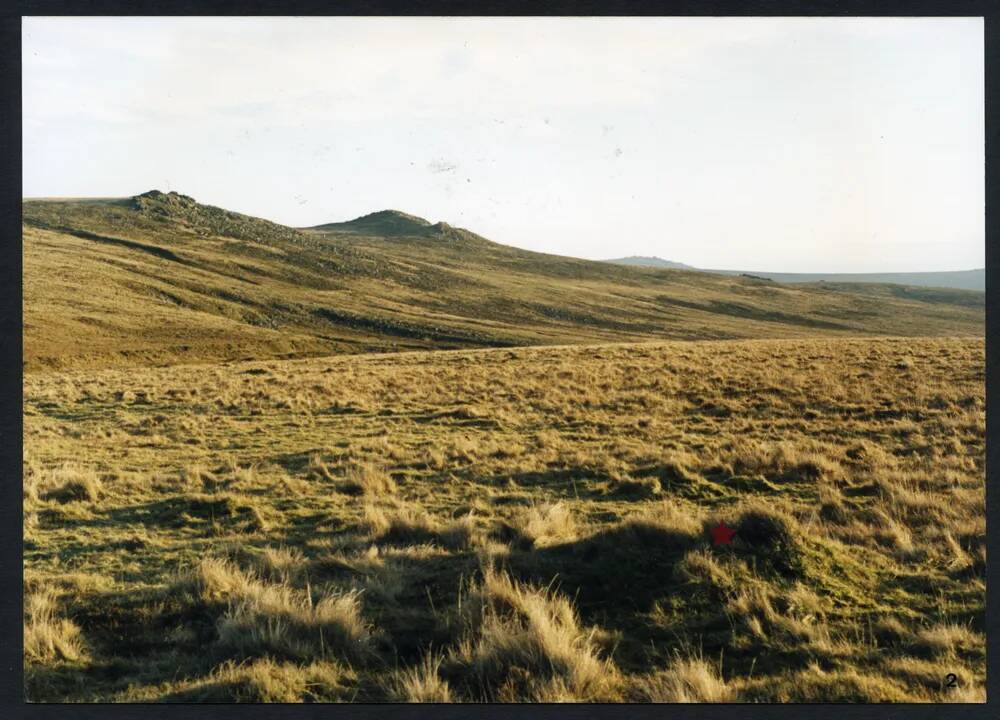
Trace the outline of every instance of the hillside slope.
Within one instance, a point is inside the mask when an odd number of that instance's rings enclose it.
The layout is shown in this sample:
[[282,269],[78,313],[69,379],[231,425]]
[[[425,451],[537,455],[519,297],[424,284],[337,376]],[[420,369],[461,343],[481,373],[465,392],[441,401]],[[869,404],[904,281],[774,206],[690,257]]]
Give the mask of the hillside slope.
[[23,208],[24,308],[24,369],[151,365],[392,350],[641,341],[653,339],[716,339],[878,335],[982,335],[985,326],[982,292],[930,297],[871,286],[861,293],[849,286],[788,286],[755,279],[676,270],[648,270],[530,252],[496,244],[468,231],[388,210],[351,221],[300,230],[202,204],[180,194],[152,191],[132,198],[24,201]]

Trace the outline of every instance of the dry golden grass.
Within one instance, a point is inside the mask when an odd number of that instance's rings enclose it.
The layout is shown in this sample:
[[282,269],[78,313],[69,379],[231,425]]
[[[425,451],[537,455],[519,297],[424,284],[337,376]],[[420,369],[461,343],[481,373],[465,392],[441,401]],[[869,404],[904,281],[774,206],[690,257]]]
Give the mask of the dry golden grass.
[[68,463],[47,472],[41,472],[34,470],[25,473],[24,496],[27,501],[32,502],[39,500],[54,500],[61,503],[78,501],[91,502],[98,500],[102,483],[93,470],[83,469]]
[[[27,697],[44,701],[648,701],[661,702],[848,701],[982,702],[985,673],[984,346],[980,339],[885,339],[640,344],[414,353],[145,369],[31,373],[25,376],[25,664]],[[730,546],[713,547],[708,530],[722,521],[739,532]]]
[[565,503],[559,502],[529,507],[515,518],[513,527],[521,540],[530,547],[551,544],[556,542],[573,540],[576,536],[577,531],[576,524],[571,511]]
[[453,698],[447,681],[440,678],[440,669],[442,658],[435,658],[429,655],[419,663],[395,674],[389,687],[389,691],[393,699],[399,702],[418,703],[443,703],[452,702]]
[[268,582],[224,559],[206,558],[188,575],[174,585],[179,590],[191,589],[205,603],[225,602],[228,608],[217,623],[219,644],[244,656],[271,655],[297,659],[334,656],[352,659],[363,657],[370,651],[371,632],[362,617],[359,593],[352,591],[316,597],[309,586],[304,591],[294,587],[290,581],[300,568],[291,571],[286,561],[295,558],[286,552],[266,548],[259,561],[271,571],[275,555],[279,558],[281,570],[276,582]]
[[494,701],[613,700],[617,673],[615,667],[601,657],[592,640],[592,634],[581,628],[575,609],[567,598],[555,592],[518,583],[506,575],[487,570],[480,584],[474,586],[465,602],[468,628],[466,635],[446,658],[446,672],[456,685],[461,683],[472,698],[483,692],[482,700]]
[[121,702],[148,702],[156,700],[175,702],[234,702],[257,703],[342,702],[353,700],[352,686],[357,679],[352,671],[334,662],[320,661],[304,664],[281,662],[266,658],[244,662],[225,661],[205,677],[185,683],[178,690],[175,686],[132,687],[112,699]]
[[351,492],[367,495],[379,496],[393,493],[396,489],[395,483],[387,473],[373,463],[369,462],[359,466],[349,468],[346,475],[345,489]]
[[735,701],[736,696],[732,688],[719,677],[718,669],[701,657],[676,658],[667,669],[654,675],[642,684],[641,696],[644,701],[663,703],[722,703]]
[[67,619],[58,616],[58,597],[52,590],[42,590],[26,595],[24,602],[25,623],[24,630],[24,652],[26,662],[42,664],[58,661],[73,661],[80,660],[84,653],[81,643],[79,627]]
[[368,647],[369,633],[362,616],[357,592],[314,600],[308,595],[298,596],[283,586],[254,586],[251,593],[236,600],[234,605],[223,617],[218,629],[220,643],[243,653],[254,655],[277,655],[300,659],[324,657],[329,654],[351,658],[363,656]]

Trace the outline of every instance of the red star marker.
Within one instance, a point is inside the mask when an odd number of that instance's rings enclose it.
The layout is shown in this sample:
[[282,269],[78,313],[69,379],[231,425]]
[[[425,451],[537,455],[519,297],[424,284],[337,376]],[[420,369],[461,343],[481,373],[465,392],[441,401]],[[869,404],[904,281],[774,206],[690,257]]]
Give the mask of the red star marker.
[[724,522],[720,522],[718,526],[711,529],[710,532],[713,540],[713,544],[717,546],[720,545],[730,544],[737,531],[726,526]]

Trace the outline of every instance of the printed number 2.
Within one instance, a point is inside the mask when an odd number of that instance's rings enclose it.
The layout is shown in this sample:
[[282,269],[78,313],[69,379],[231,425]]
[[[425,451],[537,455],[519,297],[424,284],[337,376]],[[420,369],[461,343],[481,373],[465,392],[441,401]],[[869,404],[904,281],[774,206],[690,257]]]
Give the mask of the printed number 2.
[[949,688],[953,688],[957,686],[957,675],[953,673],[949,673],[945,676],[946,682],[945,686]]

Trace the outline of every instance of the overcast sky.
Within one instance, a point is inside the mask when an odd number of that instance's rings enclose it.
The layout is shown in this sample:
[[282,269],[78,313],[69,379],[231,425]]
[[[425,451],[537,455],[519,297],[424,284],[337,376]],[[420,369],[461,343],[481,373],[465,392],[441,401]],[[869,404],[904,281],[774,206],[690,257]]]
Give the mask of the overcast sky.
[[815,272],[956,270],[984,266],[983,28],[981,19],[514,19],[26,18],[23,22],[24,196],[127,196],[155,188],[186,193],[199,201],[297,226],[339,221],[388,207],[467,228],[498,242],[536,250],[596,259],[651,254],[705,268]]

